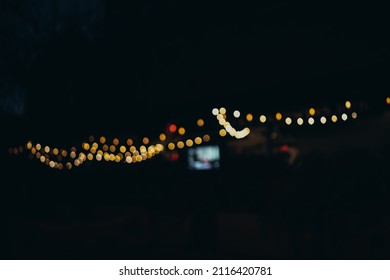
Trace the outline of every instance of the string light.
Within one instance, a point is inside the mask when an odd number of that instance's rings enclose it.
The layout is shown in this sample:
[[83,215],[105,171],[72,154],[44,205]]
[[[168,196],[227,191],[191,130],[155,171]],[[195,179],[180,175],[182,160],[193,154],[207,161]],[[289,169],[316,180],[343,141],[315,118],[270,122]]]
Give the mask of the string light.
[[[75,146],[69,150],[61,148],[53,148],[48,145],[43,146],[39,143],[34,144],[30,139],[25,145],[11,148],[8,150],[12,154],[19,155],[25,152],[30,153],[30,159],[36,158],[42,163],[54,169],[70,169],[81,166],[85,162],[94,160],[99,161],[103,160],[119,163],[119,162],[132,163],[140,162],[152,158],[163,151],[164,147],[163,143],[169,138],[168,150],[172,151],[208,142],[211,138],[209,134],[198,136],[184,140],[176,139],[180,136],[184,136],[187,132],[184,127],[177,128],[176,124],[172,123],[168,125],[168,131],[173,134],[177,131],[178,135],[167,135],[163,133],[159,134],[157,138],[158,142],[154,145],[149,145],[151,140],[147,137],[142,138],[142,145],[138,149],[134,145],[134,141],[130,138],[124,141],[127,145],[123,145],[119,146],[120,140],[113,137],[112,144],[108,146],[106,136],[99,136],[96,141],[94,136],[90,135],[87,142],[82,142],[79,151]],[[228,135],[237,139],[241,139],[247,137],[251,131],[249,127],[245,127],[238,131],[231,122],[227,120],[227,111],[225,107],[215,108],[211,112],[217,119],[222,128],[217,131],[222,138]],[[315,121],[313,117],[316,113],[315,108],[309,108],[309,118],[299,117],[295,121],[300,127],[306,122],[310,125],[314,125]],[[357,119],[358,113],[354,111],[351,115],[344,113],[330,115],[331,122],[336,123],[339,117],[344,121],[348,121],[348,115],[353,119]],[[280,124],[292,125],[293,121],[293,117],[287,117]],[[266,123],[269,119],[263,114],[258,117],[260,123]],[[275,115],[275,120],[279,121],[283,119],[283,113],[278,111]],[[244,116],[248,122],[252,121],[254,117],[250,112]],[[328,122],[328,118],[322,115],[319,119],[320,123],[325,124]],[[198,127],[204,127],[204,120],[199,118],[196,122]],[[234,110],[233,115],[236,119],[240,118],[241,114],[239,110]],[[344,104],[345,109],[349,109],[353,106],[348,99]],[[304,112],[290,113],[294,116],[300,115],[306,116]],[[386,97],[386,103],[390,105],[390,97]],[[269,121],[273,121],[271,116]]]

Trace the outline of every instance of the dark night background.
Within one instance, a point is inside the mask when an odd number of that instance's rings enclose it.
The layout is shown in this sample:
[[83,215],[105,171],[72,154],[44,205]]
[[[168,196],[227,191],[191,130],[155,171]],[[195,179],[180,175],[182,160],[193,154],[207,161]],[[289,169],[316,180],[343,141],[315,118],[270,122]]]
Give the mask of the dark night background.
[[[389,154],[390,116],[386,99],[389,95],[389,25],[385,7],[371,2],[347,1],[275,1],[231,2],[80,0],[2,0],[0,4],[0,55],[1,201],[2,209],[0,255],[2,259],[208,259],[212,258],[301,259],[386,259],[390,257]],[[211,142],[221,148],[221,169],[201,172],[187,170],[185,149],[180,152],[180,161],[174,162],[161,155],[152,160],[132,165],[93,162],[71,170],[53,170],[24,154],[16,156],[8,153],[8,148],[23,145],[29,140],[60,147],[78,145],[90,135],[125,138],[160,134],[171,121],[184,125],[199,118],[214,124],[211,108],[222,106],[255,114],[303,111],[312,106],[319,108],[337,108],[349,99],[360,115],[356,120],[324,126],[302,127],[265,125],[258,132],[267,150],[262,153],[251,150],[253,138],[235,143],[215,136]],[[300,150],[298,158],[291,164],[276,150],[283,143]],[[206,126],[211,132],[219,126]],[[187,131],[198,129],[189,125]]]

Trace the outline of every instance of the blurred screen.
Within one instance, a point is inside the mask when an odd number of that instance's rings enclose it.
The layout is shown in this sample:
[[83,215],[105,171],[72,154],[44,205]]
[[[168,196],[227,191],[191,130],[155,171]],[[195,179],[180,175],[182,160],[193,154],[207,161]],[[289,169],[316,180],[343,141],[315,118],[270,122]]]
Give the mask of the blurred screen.
[[200,146],[188,149],[188,168],[192,170],[209,170],[218,169],[220,166],[220,151],[218,145],[211,145],[207,146]]

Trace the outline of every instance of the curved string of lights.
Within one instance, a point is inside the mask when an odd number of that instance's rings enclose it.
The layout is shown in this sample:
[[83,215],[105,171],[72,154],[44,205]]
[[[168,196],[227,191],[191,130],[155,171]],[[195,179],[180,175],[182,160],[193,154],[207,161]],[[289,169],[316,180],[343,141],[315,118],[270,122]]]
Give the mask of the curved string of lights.
[[[147,137],[142,137],[142,144],[138,148],[134,143],[133,139],[129,138],[122,142],[117,138],[113,138],[110,145],[104,135],[95,140],[95,136],[90,136],[87,141],[82,142],[79,149],[74,146],[69,149],[46,146],[44,146],[39,143],[33,143],[30,139],[26,144],[10,148],[8,153],[18,155],[28,152],[30,159],[37,159],[42,163],[54,169],[62,170],[80,166],[87,161],[105,161],[109,162],[133,164],[148,160],[162,153],[166,150],[171,151],[179,150],[209,142],[211,138],[210,134],[206,133],[201,136],[189,137],[185,138],[186,130],[183,126],[178,128],[176,124],[171,123],[168,127],[167,133],[160,133],[154,144],[150,144],[151,140]],[[357,119],[358,113],[352,107],[351,101],[347,100],[343,106],[343,112],[322,114],[312,107],[305,111],[290,113],[277,112],[273,115],[269,114],[258,114],[258,120],[260,124],[273,123],[290,126],[295,124],[299,126],[306,124],[310,126],[314,125],[318,121],[323,125],[340,121],[346,122],[349,119]],[[227,121],[227,109],[222,107],[220,108],[213,108],[211,112],[215,117],[222,128],[218,132],[219,137],[224,137],[228,134],[235,139],[242,139],[248,136],[251,131],[247,125],[239,131],[232,122],[242,120],[240,111],[236,110],[233,111],[233,121]],[[247,113],[245,117],[247,124],[253,124],[255,119],[252,113]],[[199,118],[196,123],[198,127],[202,128],[206,122],[203,119]],[[386,104],[390,106],[390,97],[386,97]]]

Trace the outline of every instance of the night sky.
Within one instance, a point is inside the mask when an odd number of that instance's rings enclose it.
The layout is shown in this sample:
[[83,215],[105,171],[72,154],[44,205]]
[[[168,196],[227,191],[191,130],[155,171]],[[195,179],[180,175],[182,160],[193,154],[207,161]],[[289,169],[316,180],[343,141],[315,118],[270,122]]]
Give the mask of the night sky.
[[68,28],[38,49],[38,58],[25,70],[24,77],[29,88],[27,95],[31,104],[27,110],[32,117],[42,115],[36,106],[44,105],[46,110],[65,115],[77,108],[81,111],[77,117],[71,116],[74,123],[79,119],[115,120],[141,114],[158,114],[161,119],[173,118],[186,112],[188,106],[205,110],[215,106],[246,106],[249,110],[280,109],[290,109],[295,110],[311,106],[341,102],[346,99],[376,96],[383,98],[389,58],[386,36],[388,28],[382,9],[361,3],[341,3],[323,2],[313,3],[281,1],[272,4],[256,3],[239,4],[228,2],[216,4],[146,1],[137,4],[120,1],[110,1],[104,4],[105,10],[101,29],[95,39],[89,39],[71,19],[64,19]]

